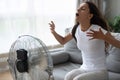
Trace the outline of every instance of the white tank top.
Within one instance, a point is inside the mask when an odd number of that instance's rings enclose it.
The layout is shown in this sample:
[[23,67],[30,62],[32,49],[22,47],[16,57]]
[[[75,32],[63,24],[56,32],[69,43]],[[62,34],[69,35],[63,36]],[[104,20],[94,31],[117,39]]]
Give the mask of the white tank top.
[[[102,40],[98,39],[88,40],[91,38],[85,35],[88,35],[85,33],[91,30],[89,29],[92,29],[97,31],[100,29],[98,28],[102,28],[100,26],[96,25],[93,24],[88,30],[84,32],[82,31],[81,30],[80,26],[78,26],[78,28],[76,30],[75,36],[77,40],[77,44],[78,48],[82,51],[83,64],[82,64],[81,68],[86,70],[88,71],[97,70],[101,70],[106,69],[106,60],[105,56],[106,58],[105,53],[105,42]],[[102,31],[104,34],[108,32],[107,31],[103,29],[102,30]]]

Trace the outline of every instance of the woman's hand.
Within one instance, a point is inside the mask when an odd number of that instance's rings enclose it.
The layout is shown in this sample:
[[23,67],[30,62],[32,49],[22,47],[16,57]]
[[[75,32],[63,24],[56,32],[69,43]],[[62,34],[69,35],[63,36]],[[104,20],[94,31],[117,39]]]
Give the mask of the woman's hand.
[[50,24],[49,22],[51,33],[55,32],[55,25],[53,21],[52,20]]
[[90,32],[87,32],[87,36],[91,37],[90,40],[95,39],[100,39],[104,40],[105,38],[105,36],[100,27],[99,30],[100,31],[95,31],[91,29]]

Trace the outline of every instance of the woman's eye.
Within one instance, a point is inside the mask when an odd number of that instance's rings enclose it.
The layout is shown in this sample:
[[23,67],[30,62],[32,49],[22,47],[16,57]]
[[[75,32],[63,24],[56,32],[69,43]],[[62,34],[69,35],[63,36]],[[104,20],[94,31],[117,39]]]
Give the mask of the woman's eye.
[[85,8],[80,9],[83,10],[85,10]]

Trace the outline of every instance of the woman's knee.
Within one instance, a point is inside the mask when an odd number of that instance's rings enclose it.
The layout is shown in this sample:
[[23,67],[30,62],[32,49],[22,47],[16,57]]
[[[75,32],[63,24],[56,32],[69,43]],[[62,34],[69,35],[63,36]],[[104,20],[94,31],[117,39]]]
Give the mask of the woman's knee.
[[89,72],[78,75],[76,77],[75,76],[73,80],[108,80],[108,75],[106,71],[105,72],[103,71],[99,71],[101,72],[97,71],[95,72]]

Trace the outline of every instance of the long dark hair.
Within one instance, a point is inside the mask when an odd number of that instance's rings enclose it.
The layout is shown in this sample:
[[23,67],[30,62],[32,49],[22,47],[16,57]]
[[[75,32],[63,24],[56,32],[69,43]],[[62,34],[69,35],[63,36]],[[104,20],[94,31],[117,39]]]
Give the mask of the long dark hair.
[[[90,21],[90,24],[95,24],[100,26],[104,29],[108,31],[109,31],[109,28],[107,22],[106,22],[104,17],[103,16],[100,11],[94,3],[89,1],[84,2],[87,3],[89,7],[90,13],[94,15],[93,16]],[[76,22],[72,30],[72,35],[76,40],[75,35],[76,29],[79,24],[80,23]]]

